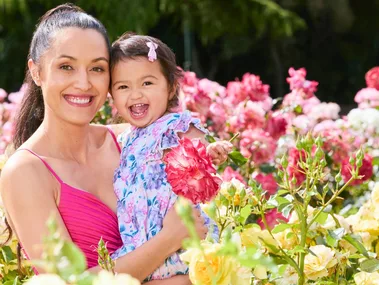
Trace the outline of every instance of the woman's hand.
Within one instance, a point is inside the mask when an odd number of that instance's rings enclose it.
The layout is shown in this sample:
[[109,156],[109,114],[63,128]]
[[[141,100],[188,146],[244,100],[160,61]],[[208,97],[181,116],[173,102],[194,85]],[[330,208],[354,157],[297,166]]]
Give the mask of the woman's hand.
[[[178,214],[177,214],[174,206],[168,212],[163,221],[163,227],[162,232],[166,233],[172,239],[173,253],[182,247],[182,241],[186,238],[190,237],[189,233]],[[196,231],[200,239],[204,239],[207,235],[208,229],[205,225],[204,219],[201,215],[200,210],[193,208],[192,213],[194,219]]]

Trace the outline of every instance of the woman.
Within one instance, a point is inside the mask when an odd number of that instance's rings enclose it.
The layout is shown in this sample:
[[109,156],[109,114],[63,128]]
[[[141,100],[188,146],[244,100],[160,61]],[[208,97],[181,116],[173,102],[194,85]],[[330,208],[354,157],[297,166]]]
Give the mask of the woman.
[[[112,131],[103,126],[97,126],[88,124],[105,101],[110,82],[109,67],[110,44],[104,26],[98,21],[73,5],[62,5],[47,12],[42,18],[34,33],[30,48],[26,81],[30,85],[22,103],[20,114],[17,121],[14,142],[17,150],[8,161],[2,172],[0,189],[8,220],[29,258],[38,259],[41,255],[41,238],[47,234],[46,221],[52,214],[56,217],[61,233],[66,239],[75,242],[85,253],[89,269],[96,270],[96,253],[92,250],[102,236],[108,244],[108,248],[113,251],[122,245],[117,225],[116,210],[116,198],[112,185],[113,173],[119,162],[119,148]],[[170,211],[163,223],[163,230],[151,240],[136,250],[116,260],[115,272],[129,273],[141,281],[163,263],[166,258],[181,247],[182,240],[189,235],[174,210]],[[188,276],[177,276],[164,281],[154,281],[148,284],[189,284]],[[202,220],[196,212],[196,225],[198,233],[204,238],[206,231]]]

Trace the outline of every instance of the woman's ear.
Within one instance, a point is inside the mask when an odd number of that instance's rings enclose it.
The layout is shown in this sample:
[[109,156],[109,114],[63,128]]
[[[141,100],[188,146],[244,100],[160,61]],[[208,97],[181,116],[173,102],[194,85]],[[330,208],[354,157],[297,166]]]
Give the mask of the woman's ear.
[[30,59],[28,61],[28,67],[33,80],[37,86],[41,86],[41,82],[39,68],[33,61],[34,60]]

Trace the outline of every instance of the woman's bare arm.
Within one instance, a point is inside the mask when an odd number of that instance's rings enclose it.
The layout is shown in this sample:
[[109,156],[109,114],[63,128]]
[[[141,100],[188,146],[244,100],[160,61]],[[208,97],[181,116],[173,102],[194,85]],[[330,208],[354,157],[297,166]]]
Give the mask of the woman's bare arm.
[[[67,240],[71,239],[58,211],[54,189],[58,185],[55,179],[49,172],[39,159],[30,155],[25,155],[16,153],[10,159],[2,171],[0,182],[0,191],[7,216],[18,239],[30,259],[40,259],[43,250],[42,245],[43,237],[47,236],[48,232],[46,224],[47,220],[53,215],[56,220],[58,228],[63,238]],[[40,267],[37,271],[43,271]]]

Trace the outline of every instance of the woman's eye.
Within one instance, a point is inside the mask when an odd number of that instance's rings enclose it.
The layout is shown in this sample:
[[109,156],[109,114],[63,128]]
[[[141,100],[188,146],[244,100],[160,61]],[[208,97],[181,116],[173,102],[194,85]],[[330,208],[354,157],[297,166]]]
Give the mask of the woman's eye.
[[117,89],[121,90],[126,89],[129,87],[126,85],[120,85]]
[[91,70],[94,70],[96,72],[102,72],[105,70],[103,68],[99,67],[95,67]]
[[69,65],[62,65],[61,67],[60,65],[60,69],[65,70],[73,70],[73,68]]
[[143,86],[148,86],[154,84],[151,82],[147,81],[143,83]]

